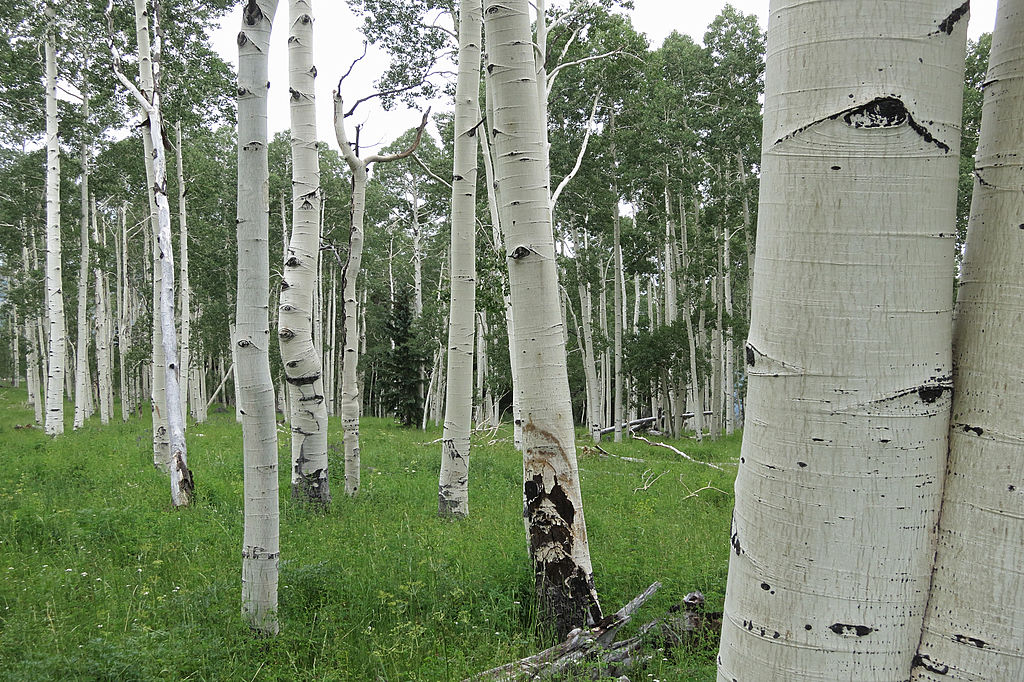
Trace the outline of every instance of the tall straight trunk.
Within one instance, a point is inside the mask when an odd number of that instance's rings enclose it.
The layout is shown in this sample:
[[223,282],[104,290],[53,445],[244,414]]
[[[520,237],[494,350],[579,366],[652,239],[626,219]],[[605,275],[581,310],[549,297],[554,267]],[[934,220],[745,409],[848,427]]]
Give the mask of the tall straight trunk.
[[311,0],[289,0],[290,33],[288,42],[292,169],[292,232],[281,285],[279,337],[286,378],[291,387],[292,475],[292,498],[324,506],[330,502],[327,449],[327,407],[324,394],[322,357],[314,339],[314,324],[320,321],[314,306],[314,294],[318,287],[320,243],[321,191],[316,129],[314,84],[316,71],[313,65],[313,24]]
[[118,276],[116,289],[118,302],[118,342],[119,364],[119,380],[122,422],[127,422],[131,413],[132,403],[127,364],[128,353],[131,347],[130,330],[130,293],[128,277],[128,242],[126,208],[123,203],[118,212],[119,230],[120,237],[118,241]]
[[598,396],[599,388],[594,356],[594,347],[592,325],[592,308],[590,292],[587,285],[580,281],[577,286],[581,307],[582,329],[583,341],[582,345],[585,380],[587,396],[588,429],[594,442],[599,443],[601,439],[601,430],[602,426],[598,406],[600,401]]
[[715,241],[716,271],[712,281],[712,296],[715,309],[715,327],[712,332],[712,368],[711,439],[716,441],[720,438],[723,428],[723,340],[722,336],[723,316],[723,261],[721,247],[719,243],[721,236],[721,228],[717,222],[713,228]]
[[[43,406],[45,399],[39,371],[40,355],[40,347],[36,331],[38,318],[27,315],[23,319],[24,327],[24,334],[27,342],[26,355],[26,376],[29,400],[33,406],[35,423],[43,425]],[[30,275],[30,266],[29,251],[27,246],[22,246],[22,262],[23,274],[27,282]],[[34,235],[30,235],[30,239],[34,239]]]
[[[522,451],[522,423],[518,384],[518,356],[515,345],[515,337],[512,331],[514,327],[511,300],[504,276],[502,276],[501,285],[507,333],[512,391],[513,443],[517,450]],[[485,177],[495,249],[504,257],[504,243],[502,228],[503,221],[500,216],[500,203],[495,185],[491,151],[492,147],[489,141],[493,129],[489,126],[484,126],[485,132],[479,136],[485,171]],[[485,91],[490,98],[490,77],[484,72]],[[493,116],[488,102],[488,117]]]
[[[746,188],[746,164],[742,152],[737,149],[736,156],[740,185],[744,234],[744,243],[747,256],[746,265],[747,283],[752,282],[752,273],[755,259],[754,255],[755,237],[752,224],[749,205],[749,195]],[[746,297],[747,304],[746,309],[748,321],[750,318],[752,297],[749,291]]]
[[953,343],[954,387],[948,461],[938,534],[938,545],[923,632],[911,678],[915,681],[1024,680],[1024,599],[1020,568],[1024,560],[1024,510],[1020,492],[1024,417],[1019,408],[1024,395],[1024,377],[1020,341],[1024,326],[1020,311],[1024,305],[1024,247],[1020,242],[1021,204],[1019,189],[1024,183],[1024,170],[1017,160],[1024,152],[1024,59],[1019,46],[1024,29],[1024,1],[999,0],[985,89],[968,234],[954,316]]
[[54,7],[49,1],[45,10],[49,25],[44,42],[46,69],[46,188],[46,275],[47,305],[49,328],[45,432],[52,436],[62,435],[64,429],[64,404],[63,400],[65,359],[67,354],[62,277],[60,229],[60,158],[56,96],[55,92],[56,70],[55,50]]
[[[621,223],[618,204],[619,200],[617,185],[613,183],[614,190],[612,211],[613,223],[614,279],[614,348],[613,403],[614,442],[622,442],[624,413],[623,402],[622,342],[623,330],[623,308],[625,304],[623,267],[621,247]],[[618,167],[614,142],[612,142],[613,167]],[[612,112],[610,124],[611,134],[615,133],[615,118]]]
[[179,290],[180,312],[180,333],[181,337],[179,365],[182,379],[181,398],[181,415],[188,415],[188,404],[191,382],[190,332],[191,322],[191,294],[188,264],[188,234],[186,200],[186,189],[184,176],[181,128],[180,121],[175,123],[176,143],[176,162],[178,193],[178,206],[180,249],[180,275]]
[[[147,242],[150,246],[152,255],[152,302],[151,367],[150,390],[152,410],[153,456],[154,466],[164,471],[169,472],[171,451],[169,432],[165,373],[163,369],[165,362],[161,314],[159,315],[163,276],[158,245],[159,221],[153,188],[156,181],[154,163],[155,148],[151,127],[145,125],[141,127],[144,150],[144,162],[148,188],[147,195],[152,231]],[[138,49],[139,71],[139,88],[145,97],[150,97],[155,88],[155,78],[150,38],[147,0],[135,0],[135,26]],[[158,136],[157,141],[161,142],[163,136]],[[147,115],[143,106],[143,116]]]
[[732,266],[730,258],[730,242],[731,236],[727,228],[725,229],[722,260],[724,308],[727,324],[723,331],[724,337],[724,422],[727,435],[733,435],[735,428],[735,353],[733,337],[734,330],[733,321],[732,282],[731,276]]
[[[161,282],[158,311],[159,315],[164,363],[153,375],[164,379],[166,419],[169,442],[169,461],[171,498],[173,506],[188,506],[193,498],[194,485],[192,475],[187,465],[187,450],[184,431],[184,418],[181,412],[177,339],[175,327],[175,272],[169,203],[167,195],[167,161],[163,143],[161,101],[159,88],[149,91],[138,89],[120,70],[120,58],[111,40],[111,48],[114,58],[115,75],[136,100],[146,114],[151,140],[155,141],[151,162],[154,180],[149,192],[156,207],[156,217],[159,228],[156,237]],[[154,33],[157,37],[155,53],[159,54],[161,32],[158,25],[159,17],[154,15]],[[143,50],[142,35],[148,33],[148,29],[138,32],[140,55],[149,50]]]
[[278,0],[249,0],[242,14],[242,26],[239,34],[238,121],[237,241],[238,245],[238,273],[236,302],[237,391],[243,410],[244,506],[244,532],[242,558],[242,617],[256,633],[270,635],[278,633],[277,594],[279,560],[278,449],[274,392],[269,360],[271,337],[269,322],[269,228],[267,99],[270,35]]
[[967,5],[948,14],[954,3],[866,0],[852,13],[844,2],[772,0],[768,33],[761,186],[750,334],[745,352],[750,383],[731,537],[732,544],[717,679],[904,680],[910,678],[928,594],[947,446],[951,381],[951,301],[954,225]]
[[[89,353],[90,337],[87,309],[89,284],[90,247],[89,196],[89,151],[87,143],[83,142],[80,149],[81,161],[80,204],[80,258],[77,285],[77,330],[75,376],[75,407],[73,428],[77,429],[83,426],[86,418],[90,416],[91,390],[91,374]],[[83,93],[83,117],[88,122],[89,114],[89,101],[87,93]]]
[[694,415],[694,427],[697,441],[702,442],[705,424],[704,419],[704,404],[698,372],[697,357],[697,341],[692,319],[693,314],[691,298],[689,294],[689,255],[688,232],[683,196],[680,192],[679,197],[680,229],[680,257],[682,273],[679,284],[685,304],[685,324],[688,346],[690,383],[693,389],[694,402],[692,406]]
[[517,350],[521,350],[520,367],[524,449],[524,516],[540,607],[560,636],[584,624],[588,616],[595,621],[601,618],[588,547],[576,459],[573,418],[560,316],[559,291],[550,208],[549,180],[545,160],[546,121],[540,117],[539,89],[527,0],[486,0],[484,7],[484,26],[489,49],[487,69],[492,73],[495,117],[487,124],[495,129],[496,175],[506,219],[504,225]]
[[[99,381],[100,422],[105,425],[109,423],[112,412],[111,349],[110,351],[111,334],[110,329],[111,317],[109,313],[109,296],[103,271],[98,262],[94,270],[96,337],[97,372]],[[92,228],[92,236],[97,245],[102,245],[99,231],[95,198],[91,196]]]

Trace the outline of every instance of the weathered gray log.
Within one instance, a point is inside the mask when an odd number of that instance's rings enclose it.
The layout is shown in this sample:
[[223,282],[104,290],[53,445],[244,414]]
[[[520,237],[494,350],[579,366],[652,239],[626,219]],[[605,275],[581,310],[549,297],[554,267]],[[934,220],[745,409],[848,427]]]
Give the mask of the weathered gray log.
[[658,622],[652,623],[641,629],[642,634],[614,644],[615,636],[620,628],[631,620],[633,615],[661,586],[661,582],[655,582],[630,602],[592,627],[583,629],[577,628],[570,632],[566,640],[550,648],[533,655],[480,673],[469,679],[475,681],[523,682],[548,679],[561,674],[585,661],[598,661],[608,666],[609,673],[618,676],[640,659],[635,655],[640,647],[643,634]]
[[691,462],[704,465],[720,471],[724,470],[716,464],[695,459],[675,447],[664,443],[651,441],[644,437],[634,434],[633,437],[650,445],[665,448]]

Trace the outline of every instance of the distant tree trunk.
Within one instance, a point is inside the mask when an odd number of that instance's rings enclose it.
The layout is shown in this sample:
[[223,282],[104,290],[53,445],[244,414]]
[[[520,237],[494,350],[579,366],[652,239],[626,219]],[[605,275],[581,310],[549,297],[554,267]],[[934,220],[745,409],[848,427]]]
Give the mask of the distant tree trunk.
[[468,515],[468,472],[470,452],[470,424],[473,396],[472,388],[474,325],[476,306],[475,266],[476,204],[478,145],[475,135],[480,131],[479,93],[482,20],[480,0],[460,0],[458,71],[455,98],[455,125],[453,176],[451,192],[451,227],[450,248],[451,268],[444,428],[442,439],[438,502],[438,513],[442,516],[464,517]]
[[731,535],[732,546],[718,665],[718,680],[905,680],[910,678],[932,573],[935,531],[946,459],[951,381],[951,295],[954,267],[953,252],[967,5],[944,17],[951,4],[866,0],[852,13],[846,3],[772,0],[768,34],[761,185],[750,333],[745,353],[750,384]]
[[327,449],[327,406],[325,402],[322,358],[314,340],[314,324],[320,321],[314,307],[314,293],[318,288],[320,244],[321,191],[316,128],[314,82],[316,73],[313,63],[313,20],[310,0],[289,0],[290,37],[288,42],[292,167],[292,230],[281,288],[280,326],[279,333],[282,357],[290,390],[292,438],[292,497],[323,506],[330,502]]
[[[624,397],[622,363],[623,310],[625,304],[623,264],[621,246],[621,222],[618,204],[619,200],[617,182],[613,181],[613,203],[612,210],[614,266],[614,350],[613,402],[614,442],[622,442],[624,412],[623,401]],[[618,165],[614,140],[611,144],[611,151],[614,170]],[[611,135],[615,134],[615,116],[612,112],[610,120]]]
[[[37,317],[26,315],[23,320],[24,326],[24,334],[27,342],[26,357],[26,376],[29,400],[33,406],[35,422],[39,425],[43,425],[43,404],[45,400],[43,393],[39,371],[40,357],[40,346],[36,335]],[[30,276],[30,268],[29,251],[27,246],[22,246],[22,264],[24,276],[27,282]],[[30,235],[29,239],[34,239],[34,235]]]
[[732,287],[730,253],[730,243],[731,235],[726,227],[724,237],[722,266],[723,270],[724,305],[727,322],[727,326],[724,332],[725,346],[724,373],[725,377],[724,392],[724,422],[727,435],[733,435],[735,428],[735,353],[733,336],[734,332],[733,316]]
[[243,406],[244,495],[244,532],[242,558],[242,617],[258,634],[271,635],[278,633],[277,594],[279,561],[278,446],[273,382],[269,362],[271,335],[269,324],[269,218],[267,128],[267,94],[270,35],[278,0],[249,0],[242,13],[242,26],[239,34],[238,117],[238,195],[237,210],[238,273],[236,302],[238,373],[238,399]]
[[922,636],[911,677],[913,681],[1024,680],[1024,596],[1020,572],[1024,559],[1024,517],[1021,513],[1021,446],[1024,435],[1024,416],[1018,407],[1024,399],[1024,365],[1021,361],[1024,253],[1020,239],[1021,209],[1020,187],[1024,184],[1024,171],[1018,161],[1024,153],[1024,62],[1020,48],[1024,27],[1024,1],[999,0],[986,81],[969,227],[954,316],[953,342],[954,386],[948,462],[938,534],[938,546]]
[[[100,416],[102,425],[108,424],[112,414],[112,368],[110,344],[111,340],[111,320],[108,289],[103,271],[98,262],[94,270],[95,300],[96,338],[97,371],[99,380]],[[92,223],[93,240],[100,246],[101,240],[99,231],[95,197],[91,197]]]
[[561,637],[588,618],[601,619],[586,536],[575,451],[575,437],[560,316],[559,295],[551,221],[549,186],[544,147],[546,122],[541,118],[536,66],[527,0],[487,0],[484,9],[484,25],[489,49],[487,71],[492,71],[495,119],[487,123],[501,133],[495,138],[496,175],[505,214],[506,245],[517,349],[522,351],[520,367],[524,449],[524,514],[540,607]]
[[46,274],[47,304],[49,323],[48,368],[46,392],[46,417],[45,432],[52,436],[62,435],[64,428],[64,405],[63,400],[65,359],[67,354],[62,279],[60,227],[60,157],[55,86],[56,77],[54,8],[51,2],[47,2],[45,10],[49,25],[44,42],[46,69],[46,147],[47,151],[46,196]]
[[179,366],[183,384],[181,390],[181,415],[188,415],[188,404],[191,382],[190,329],[191,323],[191,294],[188,264],[188,235],[186,201],[186,190],[183,167],[183,153],[180,121],[175,123],[176,143],[176,160],[178,195],[180,249],[181,254],[179,292],[180,306],[180,331],[181,337]]
[[691,297],[689,293],[689,255],[688,232],[684,203],[681,192],[679,198],[681,254],[681,266],[682,272],[679,285],[685,305],[684,317],[688,346],[690,382],[693,388],[694,403],[691,410],[694,414],[694,428],[697,441],[702,442],[705,425],[704,418],[704,402],[698,373],[697,356],[697,343],[696,336],[692,321],[693,311]]
[[[90,337],[87,311],[90,257],[91,257],[89,210],[89,154],[88,145],[83,141],[80,150],[81,157],[80,206],[80,247],[79,270],[77,284],[77,329],[75,379],[75,408],[73,426],[76,430],[84,425],[84,421],[91,414],[91,374],[89,353]],[[88,94],[83,93],[83,116],[87,122],[89,115]]]
[[131,344],[130,339],[130,301],[131,297],[128,276],[128,244],[126,210],[123,203],[118,212],[119,230],[120,237],[118,241],[118,276],[116,289],[118,302],[118,342],[119,364],[119,381],[122,421],[127,423],[132,407],[127,360]]

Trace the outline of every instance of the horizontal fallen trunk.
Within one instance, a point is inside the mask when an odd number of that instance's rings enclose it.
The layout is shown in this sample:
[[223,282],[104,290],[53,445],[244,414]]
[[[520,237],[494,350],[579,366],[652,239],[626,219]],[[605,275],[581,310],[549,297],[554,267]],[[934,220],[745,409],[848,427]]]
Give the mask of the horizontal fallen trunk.
[[[651,417],[644,417],[627,422],[623,422],[623,429],[631,429],[637,426],[642,426],[646,424],[653,424],[661,417]],[[611,433],[616,429],[613,426],[600,429],[600,435]],[[678,416],[682,419],[687,419],[695,416],[695,412],[687,412]],[[712,411],[704,411],[703,415],[708,416],[712,415]]]

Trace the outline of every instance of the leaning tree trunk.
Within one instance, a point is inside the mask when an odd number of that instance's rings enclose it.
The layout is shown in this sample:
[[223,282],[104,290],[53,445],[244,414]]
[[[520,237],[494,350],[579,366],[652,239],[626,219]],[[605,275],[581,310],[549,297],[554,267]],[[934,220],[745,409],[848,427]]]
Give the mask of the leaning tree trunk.
[[475,299],[475,222],[478,146],[475,136],[478,132],[481,35],[481,0],[461,0],[459,8],[459,67],[455,98],[455,131],[451,213],[452,217],[450,242],[451,272],[445,412],[439,481],[438,515],[463,517],[468,515],[468,474],[473,391],[472,387]]
[[45,395],[46,405],[45,433],[54,437],[64,432],[64,413],[63,390],[66,353],[66,333],[63,297],[60,230],[60,157],[55,86],[56,77],[54,7],[49,1],[46,6],[46,14],[49,25],[44,44],[46,68],[46,109],[45,113],[46,129],[46,283],[49,326],[47,383]]
[[949,14],[951,3],[883,0],[866,0],[852,13],[846,4],[820,0],[772,0],[768,34],[763,155],[751,326],[745,353],[750,383],[731,537],[732,543],[718,671],[718,680],[907,680],[917,648],[930,580],[946,450],[951,381],[951,301],[954,222],[966,22],[966,6]]
[[244,533],[242,557],[242,615],[252,629],[261,635],[278,633],[277,598],[279,555],[279,529],[276,416],[273,384],[269,359],[271,336],[269,324],[269,218],[267,128],[267,90],[270,35],[278,0],[249,0],[244,10],[239,38],[238,125],[238,212],[237,216],[238,274],[236,305],[238,372],[238,398],[243,406],[244,496]]
[[320,320],[314,313],[314,291],[318,288],[319,230],[321,208],[319,163],[317,148],[314,83],[316,73],[313,63],[313,20],[310,0],[289,0],[290,37],[288,42],[292,167],[292,232],[281,286],[279,328],[281,352],[290,393],[292,444],[292,495],[294,499],[324,506],[330,502],[327,449],[327,407],[324,396],[322,357],[314,343],[314,323]]
[[489,52],[486,69],[492,72],[495,120],[487,123],[500,133],[495,137],[496,179],[502,198],[508,264],[517,349],[521,354],[519,366],[524,447],[524,514],[537,591],[542,610],[561,637],[590,618],[597,621],[601,616],[589,553],[576,460],[572,410],[567,375],[550,207],[549,181],[543,151],[546,122],[541,118],[528,3],[524,0],[486,0],[484,25]]
[[1024,170],[1019,161],[1024,152],[1024,56],[1019,48],[1024,29],[1024,1],[1000,0],[986,82],[970,221],[956,307],[953,332],[954,392],[938,545],[923,634],[911,679],[917,681],[1024,680],[1024,593],[1020,568],[1024,561],[1024,503],[1021,480],[1024,416],[1019,407],[1024,397],[1024,358],[1020,341],[1024,326],[1020,313],[1024,303],[1024,246],[1020,239],[1022,219],[1020,189],[1024,184]]

